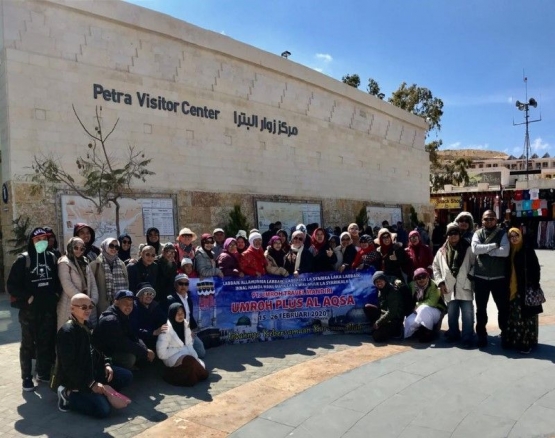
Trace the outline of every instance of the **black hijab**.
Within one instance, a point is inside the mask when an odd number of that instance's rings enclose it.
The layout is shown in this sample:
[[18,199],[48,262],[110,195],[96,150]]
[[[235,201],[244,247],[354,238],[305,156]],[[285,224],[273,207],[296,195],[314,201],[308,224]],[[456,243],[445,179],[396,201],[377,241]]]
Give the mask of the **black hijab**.
[[125,238],[129,239],[130,243],[132,243],[132,241],[131,237],[127,234],[121,234],[118,238],[119,244],[120,242],[120,247],[118,251],[118,255],[121,260],[125,262],[131,258],[131,245],[130,245],[128,250],[123,250],[123,247],[122,242]]
[[[148,246],[150,246],[154,247],[157,256],[160,252],[161,245],[160,240],[160,234],[159,229],[155,227],[152,227],[147,230],[146,235],[146,242]],[[150,231],[151,232],[156,232],[158,235],[158,241],[156,242],[152,242],[149,238]]]
[[174,330],[183,343],[185,343],[185,321],[179,323],[175,320],[177,312],[181,308],[186,315],[186,313],[183,304],[179,303],[174,303],[169,306],[168,313],[168,318]]

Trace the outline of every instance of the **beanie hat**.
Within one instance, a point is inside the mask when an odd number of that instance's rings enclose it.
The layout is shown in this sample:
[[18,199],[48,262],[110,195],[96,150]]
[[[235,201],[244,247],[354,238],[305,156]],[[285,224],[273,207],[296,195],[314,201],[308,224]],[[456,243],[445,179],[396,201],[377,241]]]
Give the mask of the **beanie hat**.
[[163,252],[171,251],[175,251],[175,247],[173,243],[165,243],[163,247]]
[[129,298],[133,299],[135,295],[131,291],[127,290],[121,290],[116,293],[114,300],[117,300],[115,301],[122,299]]
[[376,271],[372,277],[372,284],[375,284],[376,281],[380,279],[381,279],[387,282],[387,278],[384,273],[383,271]]
[[156,292],[154,288],[152,287],[150,283],[146,282],[142,282],[138,284],[138,291],[136,294],[137,298],[138,298],[143,294],[150,292],[154,294],[154,296],[156,296]]
[[367,234],[363,234],[359,239],[359,243],[371,243],[372,241],[372,237]]
[[424,268],[420,267],[422,268],[417,268],[414,272],[413,277],[417,277],[419,275],[427,275],[425,276],[429,277],[429,275],[428,271]]
[[449,232],[455,231],[459,233],[460,235],[460,228],[458,224],[459,223],[453,222],[451,223],[449,223],[446,228],[446,234],[449,234]]
[[188,280],[189,278],[186,274],[182,273],[176,275],[174,280],[174,284],[181,280]]
[[185,257],[181,260],[181,267],[185,266],[185,265],[189,264],[193,265],[193,261],[189,258]]

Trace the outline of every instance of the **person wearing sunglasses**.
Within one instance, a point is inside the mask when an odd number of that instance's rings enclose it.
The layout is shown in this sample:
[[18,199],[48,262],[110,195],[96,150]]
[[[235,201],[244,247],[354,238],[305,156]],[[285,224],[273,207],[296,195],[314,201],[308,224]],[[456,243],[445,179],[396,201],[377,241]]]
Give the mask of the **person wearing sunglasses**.
[[[58,260],[58,273],[63,290],[57,308],[57,330],[70,318],[71,312],[71,297],[78,293],[82,293],[90,297],[91,301],[96,305],[98,302],[99,296],[95,278],[90,267],[88,258],[85,256],[86,246],[83,240],[78,237],[73,237],[68,240],[66,250],[66,254]],[[92,327],[96,326],[98,316],[95,308],[91,313],[88,320]]]
[[156,254],[154,247],[146,245],[140,249],[139,259],[135,262],[131,262],[127,267],[129,283],[129,290],[135,293],[138,291],[138,285],[143,282],[146,282],[150,284],[157,290],[158,271],[158,266],[155,262]]
[[462,211],[455,218],[454,222],[458,224],[461,234],[461,238],[465,240],[470,244],[474,233],[474,222],[472,214],[466,211]]
[[138,336],[148,348],[154,351],[156,348],[156,344],[159,334],[167,330],[166,322],[165,307],[159,304],[155,299],[157,294],[150,284],[145,282],[139,284],[134,304],[134,308],[130,315],[131,323]]
[[193,338],[193,347],[197,353],[198,357],[203,358],[205,355],[205,347],[201,339],[197,335],[198,325],[194,317],[193,306],[193,302],[190,293],[189,294],[190,280],[186,274],[178,274],[174,280],[174,291],[168,296],[166,300],[168,307],[175,303],[181,303],[185,310],[185,318],[188,322]]
[[127,265],[132,256],[131,255],[131,249],[132,241],[131,237],[127,234],[122,234],[118,237],[119,245],[120,243],[120,248],[118,252],[118,257]]
[[237,249],[237,243],[236,239],[231,237],[226,239],[223,245],[223,251],[217,258],[217,265],[220,270],[224,276],[239,277],[243,277],[244,275],[240,268],[240,263],[241,255]]
[[346,231],[340,234],[340,247],[342,263],[339,267],[338,271],[342,273],[343,272],[351,270],[355,259],[357,254],[357,249],[353,243],[351,235],[349,232]]
[[290,250],[285,257],[284,268],[288,271],[290,275],[294,275],[296,277],[300,274],[312,272],[313,255],[310,251],[304,244],[306,235],[301,230],[293,231],[290,246]]
[[197,241],[197,235],[189,228],[186,227],[181,229],[177,238],[175,248],[176,246],[176,262],[179,266],[183,258],[188,258],[194,261],[195,253],[195,248],[193,242]]
[[103,392],[103,385],[108,384],[118,391],[132,382],[133,374],[128,370],[112,365],[111,360],[98,350],[91,348],[91,341],[90,328],[88,321],[91,312],[95,307],[87,295],[79,293],[70,298],[71,317],[58,331],[56,344],[57,360],[55,379],[57,384],[58,404],[59,410],[63,412],[72,411],[99,418],[105,418],[111,413],[111,407]]
[[217,259],[212,250],[215,242],[213,236],[207,232],[201,235],[201,245],[196,249],[194,262],[195,268],[200,278],[214,277],[215,276],[223,277],[223,274],[217,266]]
[[475,256],[474,271],[474,286],[476,306],[476,330],[479,348],[486,348],[488,344],[486,325],[488,321],[487,308],[490,292],[498,309],[498,325],[501,332],[501,343],[503,348],[507,347],[507,322],[509,314],[509,282],[507,276],[507,260],[510,250],[510,246],[506,231],[497,226],[497,219],[494,211],[486,210],[482,216],[482,227],[474,233],[471,244],[472,251]]
[[74,227],[73,237],[79,237],[84,241],[86,248],[84,255],[88,258],[89,261],[93,261],[100,253],[100,248],[94,245],[95,239],[95,232],[93,228],[88,225],[84,223],[76,223]]
[[32,373],[32,361],[36,358],[37,381],[42,382],[50,382],[50,371],[55,359],[56,308],[61,289],[55,255],[47,250],[49,234],[44,227],[37,227],[32,230],[27,243],[27,251],[18,255],[11,267],[6,286],[7,290],[10,295],[10,303],[12,307],[19,309],[18,316],[21,332],[21,342],[19,351],[22,385],[23,391],[35,391]]
[[284,268],[286,252],[282,248],[282,242],[279,236],[275,235],[270,238],[268,247],[264,254],[268,263],[266,267],[267,272],[272,275],[276,275],[285,277],[289,276],[289,272]]
[[147,230],[145,237],[146,237],[146,244],[153,247],[155,249],[156,255],[160,255],[162,251],[162,246],[160,240],[160,234],[159,229],[155,227],[152,227]]
[[440,323],[446,309],[444,302],[439,289],[429,275],[427,270],[423,268],[417,268],[413,275],[413,280],[409,285],[411,291],[413,302],[415,303],[413,312],[406,317],[404,335],[405,339],[417,335],[420,342],[430,342],[434,336],[434,330]]
[[438,286],[448,309],[448,330],[445,335],[449,343],[461,340],[461,331],[459,327],[459,316],[462,316],[462,346],[468,349],[473,347],[474,339],[474,310],[473,301],[474,295],[471,281],[468,277],[471,267],[473,258],[469,243],[461,237],[461,232],[458,224],[454,222],[447,225],[446,230],[447,237],[444,243],[435,255],[433,263],[433,279]]
[[391,283],[400,282],[407,284],[406,277],[410,275],[410,260],[401,244],[400,244],[395,241],[396,235],[390,232],[388,228],[380,229],[374,242],[378,246],[377,251],[381,257],[381,269],[390,279]]
[[98,290],[97,312],[99,316],[107,307],[113,303],[114,297],[117,291],[124,289],[129,289],[128,273],[125,264],[119,257],[120,243],[118,239],[112,238],[106,238],[101,245],[101,253],[90,265]]

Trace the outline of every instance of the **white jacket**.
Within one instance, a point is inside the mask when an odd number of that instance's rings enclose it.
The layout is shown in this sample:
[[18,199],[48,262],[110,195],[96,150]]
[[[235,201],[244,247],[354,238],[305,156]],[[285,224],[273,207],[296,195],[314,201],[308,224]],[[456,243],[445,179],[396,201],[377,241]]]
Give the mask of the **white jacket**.
[[471,268],[472,254],[472,249],[468,247],[462,264],[456,278],[452,274],[449,268],[443,246],[435,255],[433,263],[433,273],[434,281],[438,286],[444,282],[449,293],[443,296],[446,303],[454,299],[469,301],[473,300],[473,291],[472,282],[467,278]]
[[193,347],[193,340],[188,321],[185,320],[185,343],[180,339],[171,324],[171,321],[167,320],[167,324],[168,328],[166,332],[161,333],[158,337],[156,347],[157,355],[164,363],[168,367],[173,367],[181,356],[194,356],[202,366],[205,367],[204,363],[199,359],[197,354]]

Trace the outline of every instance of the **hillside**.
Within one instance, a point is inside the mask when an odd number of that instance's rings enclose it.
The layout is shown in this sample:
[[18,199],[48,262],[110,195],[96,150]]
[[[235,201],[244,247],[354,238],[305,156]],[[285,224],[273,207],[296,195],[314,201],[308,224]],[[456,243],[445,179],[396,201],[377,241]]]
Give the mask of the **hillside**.
[[438,151],[439,158],[442,160],[454,160],[458,158],[465,158],[474,160],[493,159],[499,158],[504,159],[508,158],[510,156],[507,154],[502,152],[477,149],[456,149],[454,150],[442,150]]

